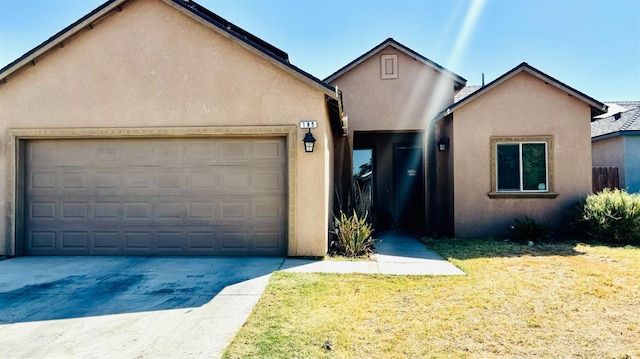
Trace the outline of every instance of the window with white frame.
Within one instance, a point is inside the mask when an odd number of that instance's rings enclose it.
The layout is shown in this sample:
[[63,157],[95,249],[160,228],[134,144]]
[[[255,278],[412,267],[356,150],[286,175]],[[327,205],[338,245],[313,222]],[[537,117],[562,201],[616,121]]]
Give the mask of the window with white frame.
[[496,194],[507,193],[543,194],[552,192],[552,174],[550,170],[551,136],[540,136],[538,137],[515,137],[492,138],[492,193]]

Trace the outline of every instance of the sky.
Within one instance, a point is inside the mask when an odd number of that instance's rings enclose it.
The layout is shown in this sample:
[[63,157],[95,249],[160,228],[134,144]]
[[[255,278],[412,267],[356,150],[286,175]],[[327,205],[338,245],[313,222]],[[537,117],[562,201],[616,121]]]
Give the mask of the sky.
[[[625,101],[640,100],[640,0],[197,0],[201,5],[288,53],[293,64],[321,79],[325,78],[390,37],[468,80],[467,85],[480,85],[484,72],[486,84],[524,61],[564,83],[600,101]],[[0,68],[10,63],[100,5],[105,0],[0,0]]]

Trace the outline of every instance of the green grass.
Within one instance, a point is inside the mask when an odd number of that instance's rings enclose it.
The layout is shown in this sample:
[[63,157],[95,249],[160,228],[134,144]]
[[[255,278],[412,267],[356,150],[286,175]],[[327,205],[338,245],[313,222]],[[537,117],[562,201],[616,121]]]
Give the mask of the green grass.
[[276,272],[256,308],[225,353],[224,358],[549,358],[640,358],[640,249],[636,247],[617,247],[564,243],[528,247],[502,241],[486,240],[427,240],[428,245],[464,270],[469,275],[452,277],[315,274]]

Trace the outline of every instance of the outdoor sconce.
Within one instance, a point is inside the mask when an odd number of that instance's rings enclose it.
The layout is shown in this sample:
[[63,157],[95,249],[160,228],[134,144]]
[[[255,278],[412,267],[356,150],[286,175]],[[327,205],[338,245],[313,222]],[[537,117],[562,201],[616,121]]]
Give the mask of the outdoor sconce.
[[305,152],[309,153],[313,152],[314,148],[314,143],[315,145],[316,140],[312,134],[310,127],[308,131],[303,140],[304,144]]
[[449,138],[447,137],[441,137],[439,141],[437,142],[438,150],[441,151],[445,151],[448,149],[449,143]]

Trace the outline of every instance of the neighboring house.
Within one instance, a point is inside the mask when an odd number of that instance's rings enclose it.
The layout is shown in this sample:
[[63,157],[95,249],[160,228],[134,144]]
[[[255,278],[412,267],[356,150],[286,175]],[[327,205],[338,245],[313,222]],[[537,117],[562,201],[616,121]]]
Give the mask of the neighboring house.
[[609,110],[606,114],[595,117],[591,125],[592,149],[592,156],[593,166],[612,167],[618,167],[619,183],[620,187],[632,193],[640,192],[640,101],[619,102],[607,103]]
[[[0,255],[266,255],[321,256],[326,254],[332,213],[336,209],[335,189],[350,188],[354,150],[372,164],[360,179],[383,226],[394,229],[461,236],[501,235],[514,218],[527,215],[553,227],[570,204],[591,191],[589,119],[606,111],[605,105],[523,63],[484,87],[465,87],[466,80],[390,38],[322,81],[289,63],[287,54],[189,0],[111,0],[0,70],[0,132],[6,140],[0,157],[2,205]],[[306,152],[302,141],[311,132],[316,139],[314,152]]]

